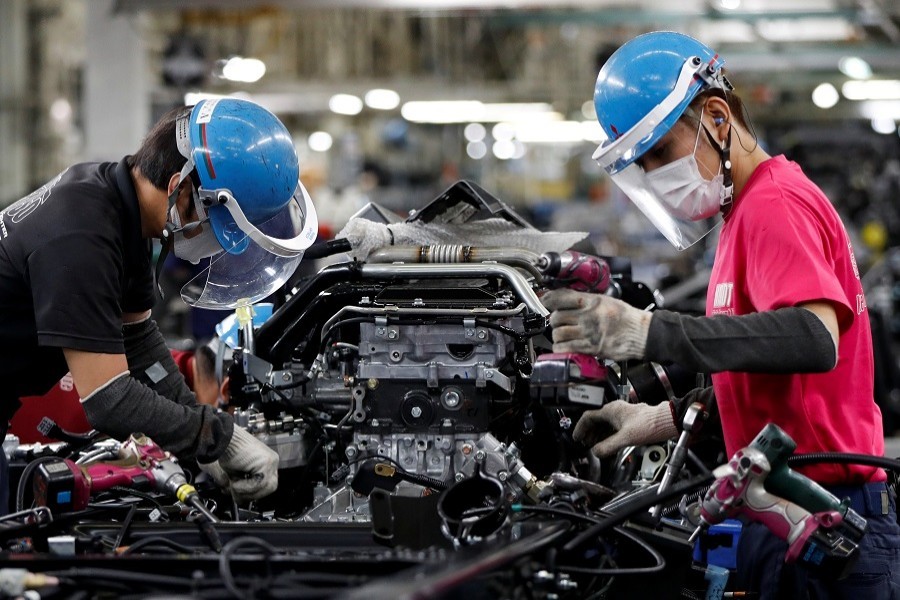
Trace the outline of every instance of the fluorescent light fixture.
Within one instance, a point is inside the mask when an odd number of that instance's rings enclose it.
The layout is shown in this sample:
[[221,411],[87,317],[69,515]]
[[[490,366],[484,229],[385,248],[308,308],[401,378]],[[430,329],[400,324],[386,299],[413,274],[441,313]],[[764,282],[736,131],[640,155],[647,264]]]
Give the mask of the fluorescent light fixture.
[[482,141],[486,135],[486,128],[480,123],[469,123],[464,129],[464,137],[469,142],[475,142]]
[[355,115],[360,113],[363,108],[363,101],[356,96],[348,94],[336,94],[329,99],[329,109],[335,113],[345,115]]
[[825,82],[818,85],[812,92],[812,102],[818,107],[824,109],[828,109],[836,105],[839,100],[839,95],[837,89],[830,83]]
[[537,119],[552,120],[563,120],[562,114],[553,111],[552,106],[546,103],[484,103],[484,117],[478,120],[484,122],[516,121]]
[[843,83],[841,91],[845,98],[852,100],[900,100],[900,80],[854,80]]
[[882,100],[880,101],[864,101],[860,103],[860,114],[864,117],[872,120],[879,119],[891,119],[895,121],[900,121],[900,100]]
[[403,104],[400,114],[407,120],[413,122],[438,124],[457,123],[514,121],[527,120],[563,120],[561,114],[552,110],[551,105],[544,103],[485,103],[475,100],[448,100],[446,101],[410,101]]
[[400,96],[396,91],[388,89],[371,89],[364,95],[365,104],[371,108],[382,110],[394,110],[400,103]]
[[730,10],[735,10],[739,8],[741,4],[741,0],[720,0],[720,4],[723,9]]
[[856,34],[855,27],[844,18],[807,18],[791,19],[785,18],[783,19],[762,19],[757,24],[757,32],[766,40],[772,42],[842,41],[853,38]]
[[848,77],[860,80],[866,80],[872,77],[872,70],[869,64],[861,58],[853,56],[848,56],[840,59],[838,67],[841,72]]
[[228,59],[222,67],[222,77],[228,80],[237,82],[252,83],[257,81],[263,77],[266,72],[266,67],[262,60],[251,58],[245,58],[237,56]]
[[879,117],[871,119],[871,128],[877,133],[886,135],[887,134],[892,134],[897,132],[897,124],[893,119],[884,117]]
[[307,142],[311,150],[318,152],[325,152],[331,148],[333,143],[333,139],[331,135],[323,131],[317,131],[309,135]]
[[515,130],[515,140],[523,143],[532,144],[542,143],[547,144],[578,144],[586,142],[598,143],[606,139],[601,127],[597,121],[561,121],[559,122],[534,122],[530,123],[524,122],[514,124]]
[[184,100],[185,106],[189,106],[194,105],[203,100],[212,99],[228,98],[232,96],[202,92],[189,92],[185,94]]
[[467,154],[471,159],[479,160],[485,157],[487,153],[487,147],[484,142],[479,140],[479,141],[468,142],[466,149]]

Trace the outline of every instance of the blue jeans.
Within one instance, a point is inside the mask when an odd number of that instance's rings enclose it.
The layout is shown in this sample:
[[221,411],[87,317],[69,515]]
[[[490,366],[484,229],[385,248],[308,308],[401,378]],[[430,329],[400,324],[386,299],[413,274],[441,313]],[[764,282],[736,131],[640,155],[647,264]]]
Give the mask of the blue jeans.
[[[858,560],[847,577],[839,581],[824,579],[796,564],[783,564],[788,545],[769,531],[764,525],[754,522],[744,525],[737,548],[737,571],[734,581],[734,590],[757,592],[759,600],[816,600],[827,599],[900,600],[900,526],[897,522],[896,507],[893,495],[883,482],[857,486],[836,486],[827,488],[839,498],[850,497],[852,508],[868,521],[868,529],[860,543]],[[887,514],[883,514],[883,492],[887,493],[888,507]]]

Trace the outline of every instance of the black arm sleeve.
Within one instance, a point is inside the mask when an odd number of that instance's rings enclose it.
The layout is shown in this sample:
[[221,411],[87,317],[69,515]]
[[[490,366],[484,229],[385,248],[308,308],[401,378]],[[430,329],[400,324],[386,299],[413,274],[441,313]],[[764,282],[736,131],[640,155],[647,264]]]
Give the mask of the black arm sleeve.
[[712,373],[726,371],[780,373],[826,372],[834,368],[836,361],[834,341],[824,323],[811,311],[797,307],[787,307],[775,310],[739,316],[694,317],[663,310],[654,312],[649,329],[645,355],[648,360],[668,364],[674,361],[697,372]]
[[94,428],[122,441],[133,433],[144,433],[161,447],[182,459],[195,458],[202,463],[213,462],[225,451],[232,437],[234,424],[229,415],[216,412],[212,407],[199,405],[185,406],[169,400],[140,383],[128,374],[123,374],[95,392],[83,401],[83,407],[89,422]]
[[187,385],[174,360],[154,320],[149,318],[141,322],[122,325],[122,330],[128,367],[133,377],[162,396],[186,406],[193,406],[197,404],[196,397]]

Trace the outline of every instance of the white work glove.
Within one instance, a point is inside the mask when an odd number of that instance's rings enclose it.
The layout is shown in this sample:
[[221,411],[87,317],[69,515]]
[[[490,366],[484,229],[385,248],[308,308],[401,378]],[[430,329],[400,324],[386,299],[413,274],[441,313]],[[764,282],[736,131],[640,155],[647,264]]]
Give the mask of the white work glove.
[[279,455],[244,429],[235,425],[232,439],[223,454],[215,462],[199,465],[202,470],[209,474],[220,487],[230,491],[233,497],[240,502],[259,499],[268,495],[276,490],[278,483],[278,473]]
[[586,445],[591,445],[593,454],[601,458],[615,454],[620,449],[627,446],[642,445],[664,441],[679,434],[675,424],[670,401],[653,406],[642,403],[634,404],[617,399],[597,410],[585,411],[573,430],[573,439]]
[[552,311],[549,322],[552,328],[553,351],[560,353],[579,353],[595,355],[614,360],[643,359],[644,355],[652,313],[635,308],[620,300],[608,296],[578,292],[567,289],[546,291],[540,298],[545,307]]

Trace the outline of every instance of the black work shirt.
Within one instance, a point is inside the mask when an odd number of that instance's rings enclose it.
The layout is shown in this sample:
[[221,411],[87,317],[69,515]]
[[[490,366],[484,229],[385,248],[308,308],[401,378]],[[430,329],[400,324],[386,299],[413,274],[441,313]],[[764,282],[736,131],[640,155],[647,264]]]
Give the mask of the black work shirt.
[[117,163],[86,163],[74,165],[31,194],[0,212],[0,382],[0,409],[5,409],[21,396],[45,394],[68,370],[62,348],[114,354],[125,353],[121,329],[123,312],[142,312],[151,309],[155,300],[149,245],[142,237],[137,195],[125,159]]

